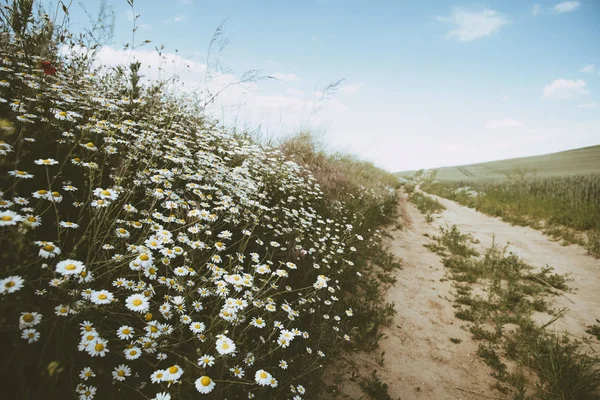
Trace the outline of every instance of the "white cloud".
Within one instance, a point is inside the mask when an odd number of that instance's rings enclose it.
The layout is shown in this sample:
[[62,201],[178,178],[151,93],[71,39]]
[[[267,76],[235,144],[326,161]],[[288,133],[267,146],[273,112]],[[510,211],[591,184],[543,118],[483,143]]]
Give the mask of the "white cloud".
[[508,23],[508,19],[502,14],[494,10],[489,9],[485,9],[479,12],[472,12],[456,8],[450,16],[442,17],[438,17],[439,21],[455,25],[455,28],[448,33],[448,37],[457,39],[460,41],[470,41],[484,37],[499,31],[501,27]]
[[543,92],[542,99],[569,99],[589,93],[586,89],[586,82],[580,79],[576,80],[556,79],[544,87]]
[[588,103],[584,104],[579,104],[578,107],[581,108],[589,109],[592,108],[600,108],[600,103]]
[[541,6],[538,4],[536,4],[532,6],[532,16],[537,16],[541,11]]
[[363,81],[359,83],[347,84],[343,84],[339,86],[339,91],[343,93],[349,93],[347,94],[354,93],[359,93],[362,88],[364,85]]
[[163,22],[168,23],[178,23],[182,22],[186,20],[186,16],[182,15],[179,15],[172,18],[168,19]]
[[515,128],[523,126],[523,124],[519,121],[514,119],[506,118],[505,119],[497,120],[492,120],[486,121],[485,125],[485,129],[494,129],[511,128]]
[[173,53],[163,53],[161,58],[156,51],[144,50],[117,50],[104,46],[97,54],[98,65],[113,66],[124,64],[137,60],[142,63],[141,72],[144,82],[178,77],[173,89],[178,91],[188,93],[192,100],[196,100],[194,96],[202,91],[197,102],[201,104],[205,99],[207,89],[212,94],[220,93],[214,102],[207,107],[207,112],[216,117],[226,126],[253,129],[259,126],[264,134],[275,136],[297,131],[298,127],[314,124],[322,124],[328,117],[348,111],[348,106],[336,99],[324,95],[312,97],[297,89],[289,88],[283,93],[266,92],[260,81],[241,83],[238,75],[207,70],[206,64],[194,61]]
[[592,64],[584,67],[579,72],[590,73],[594,72],[596,67],[594,66],[596,65]]
[[581,4],[579,1],[567,1],[556,4],[553,9],[557,12],[560,13],[570,12],[575,10],[579,8]]
[[286,91],[287,94],[294,96],[300,96],[300,97],[304,95],[304,93],[303,91],[292,88],[288,88]]
[[285,82],[291,82],[297,79],[297,75],[293,73],[277,73],[269,75],[276,79]]

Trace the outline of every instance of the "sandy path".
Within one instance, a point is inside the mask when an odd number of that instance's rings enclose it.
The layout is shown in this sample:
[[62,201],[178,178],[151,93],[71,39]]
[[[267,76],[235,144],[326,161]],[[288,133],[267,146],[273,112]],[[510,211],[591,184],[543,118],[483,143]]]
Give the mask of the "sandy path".
[[[477,345],[466,330],[460,328],[463,322],[455,318],[451,300],[454,296],[450,281],[440,282],[446,273],[439,257],[422,246],[431,241],[423,234],[438,234],[438,227],[456,224],[463,233],[470,233],[479,240],[481,249],[495,243],[502,246],[508,244],[508,248],[534,267],[540,268],[550,264],[559,273],[570,273],[573,280],[570,285],[576,291],[563,297],[556,297],[553,304],[555,308],[569,307],[569,311],[554,327],[558,330],[567,330],[573,335],[591,337],[584,333],[585,325],[592,324],[596,318],[600,318],[600,261],[590,256],[579,246],[562,246],[532,228],[514,226],[442,198],[437,198],[447,209],[432,223],[428,223],[415,207],[402,197],[399,206],[406,225],[404,230],[391,232],[392,238],[387,243],[394,254],[403,259],[404,268],[397,273],[398,282],[387,291],[387,300],[396,304],[397,315],[392,326],[383,331],[386,337],[381,342],[381,351],[385,351],[384,367],[377,366],[370,357],[359,357],[363,367],[378,370],[380,378],[389,385],[389,393],[393,399],[411,400],[468,399],[503,399],[502,395],[490,387],[497,382],[490,374],[490,369],[476,356]],[[545,322],[551,318],[546,314],[539,314],[540,322]],[[462,339],[461,343],[455,344],[450,341],[450,337]]]
[[[456,224],[463,233],[470,233],[481,242],[480,249],[486,248],[492,245],[493,241],[500,246],[508,245],[507,250],[516,254],[527,263],[537,268],[552,266],[557,274],[569,274],[572,280],[567,284],[574,290],[564,296],[554,298],[552,303],[556,310],[567,306],[568,310],[564,316],[554,324],[554,328],[559,331],[567,331],[574,336],[589,337],[585,332],[586,326],[594,323],[596,318],[600,320],[600,260],[588,255],[585,249],[577,245],[563,246],[537,230],[527,227],[513,226],[495,217],[490,217],[446,199],[430,195],[442,203],[447,209],[436,222],[439,225],[451,225]],[[552,318],[546,314],[537,315],[538,322],[545,323]]]

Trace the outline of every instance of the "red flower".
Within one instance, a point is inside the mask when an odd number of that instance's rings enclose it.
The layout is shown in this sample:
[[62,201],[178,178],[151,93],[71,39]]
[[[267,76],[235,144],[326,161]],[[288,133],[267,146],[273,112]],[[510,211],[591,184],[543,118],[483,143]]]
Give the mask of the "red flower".
[[49,62],[51,61],[43,61],[41,64],[41,66],[43,70],[46,75],[54,75],[56,72],[56,68]]

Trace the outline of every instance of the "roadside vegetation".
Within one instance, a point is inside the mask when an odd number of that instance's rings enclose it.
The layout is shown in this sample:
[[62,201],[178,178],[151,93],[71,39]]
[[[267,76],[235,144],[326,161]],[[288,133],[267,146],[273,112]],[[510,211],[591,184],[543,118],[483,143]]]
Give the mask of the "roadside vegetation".
[[439,201],[430,197],[419,191],[416,191],[416,184],[413,182],[408,182],[403,185],[405,191],[408,195],[409,200],[413,203],[422,214],[424,214],[427,222],[432,222],[435,215],[446,209]]
[[[440,232],[427,247],[442,256],[443,263],[455,288],[455,316],[466,323],[465,327],[480,344],[477,353],[492,370],[491,374],[498,380],[497,390],[515,400],[537,399],[546,400],[570,400],[595,399],[600,385],[600,360],[596,355],[588,353],[582,343],[571,338],[565,333],[551,331],[547,328],[563,314],[564,310],[554,310],[551,305],[551,296],[564,295],[568,290],[568,276],[555,274],[550,266],[536,271],[516,256],[497,246],[490,247],[481,254],[472,247],[474,240],[470,235],[462,234],[455,225],[449,228],[440,228]],[[535,313],[547,313],[549,321],[543,326],[536,325],[531,317]]]
[[[380,226],[394,219],[396,177],[348,155],[326,155],[304,134],[273,146],[262,145],[249,135],[225,131],[200,108],[164,88],[162,81],[142,85],[139,63],[100,71],[94,65],[94,49],[50,21],[41,8],[26,0],[9,2],[3,10],[0,31],[0,333],[3,354],[0,372],[6,384],[0,388],[0,397],[15,399],[133,399],[314,398],[323,387],[322,368],[342,351],[377,349],[380,325],[389,323],[395,309],[384,301],[381,280],[393,281],[391,273],[400,266],[382,247]],[[382,390],[384,384],[374,383],[367,390]]]
[[600,174],[593,174],[564,177],[541,178],[529,177],[524,174],[514,174],[508,179],[501,181],[483,181],[425,182],[420,185],[424,191],[444,197],[489,215],[500,217],[504,220],[513,224],[533,227],[565,243],[576,243],[586,247],[591,254],[600,256]]

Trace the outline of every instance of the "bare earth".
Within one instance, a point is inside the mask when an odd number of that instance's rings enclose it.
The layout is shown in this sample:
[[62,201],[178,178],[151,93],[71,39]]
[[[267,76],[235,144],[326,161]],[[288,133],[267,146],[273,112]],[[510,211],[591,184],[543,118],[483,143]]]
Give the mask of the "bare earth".
[[[454,317],[453,290],[450,281],[439,282],[446,274],[439,257],[422,246],[431,241],[424,234],[435,235],[439,233],[439,226],[457,225],[462,233],[470,233],[481,242],[480,249],[490,246],[493,241],[500,246],[508,245],[508,249],[536,268],[551,265],[559,274],[570,273],[573,280],[568,284],[575,291],[554,298],[553,305],[557,310],[566,306],[569,310],[562,319],[549,328],[568,332],[574,336],[590,338],[585,332],[586,326],[593,324],[596,318],[600,318],[600,261],[588,255],[583,248],[573,245],[564,247],[534,229],[514,226],[448,200],[436,197],[447,209],[432,223],[427,223],[418,210],[403,197],[399,205],[405,228],[391,232],[393,237],[388,243],[392,252],[403,260],[403,270],[397,272],[398,283],[387,291],[387,300],[396,304],[397,314],[392,325],[384,330],[385,338],[381,340],[379,354],[385,350],[384,365],[379,367],[371,355],[359,355],[356,363],[361,366],[363,377],[376,368],[380,379],[389,385],[389,393],[393,399],[412,400],[504,399],[503,395],[490,387],[497,381],[490,374],[491,370],[476,355],[477,343],[472,340],[469,332],[461,328],[464,322]],[[339,386],[343,391],[338,398],[366,398],[355,384],[345,381]],[[538,323],[544,323],[552,319],[547,313],[537,316]],[[463,341],[458,344],[451,342],[449,338],[458,338]],[[600,352],[599,343],[591,346]]]

